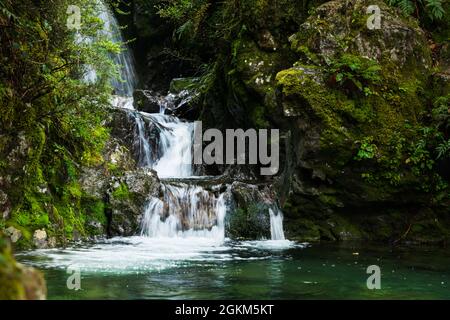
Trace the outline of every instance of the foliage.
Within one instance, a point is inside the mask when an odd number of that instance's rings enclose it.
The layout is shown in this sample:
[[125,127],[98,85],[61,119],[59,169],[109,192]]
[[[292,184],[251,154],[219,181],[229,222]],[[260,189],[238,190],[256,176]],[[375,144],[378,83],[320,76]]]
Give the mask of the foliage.
[[442,0],[388,0],[388,5],[399,7],[405,15],[415,15],[418,19],[425,14],[432,20],[436,19],[437,20],[444,18],[445,12]]
[[373,159],[375,156],[377,151],[377,147],[376,145],[372,143],[373,139],[373,137],[366,137],[361,143],[360,147],[356,156],[355,155],[355,160],[369,159]]
[[112,194],[114,198],[125,200],[123,199],[128,199],[130,196],[129,190],[127,185],[123,183],[121,183],[113,192]]
[[178,26],[175,30],[175,35],[178,40],[185,39],[194,39],[198,33],[201,24],[205,18],[207,11],[211,4],[209,0],[165,0],[162,5],[158,5],[158,13],[161,17],[169,20]]
[[380,75],[381,67],[376,63],[378,62],[359,56],[345,53],[337,59],[330,62],[328,71],[333,81],[335,81],[339,86],[352,90],[355,86],[359,91],[364,91],[367,95],[371,93],[370,89],[367,87],[371,84],[378,84],[381,79]]
[[[79,202],[83,195],[76,181],[81,165],[98,165],[102,160],[101,153],[109,134],[102,124],[112,91],[111,80],[119,75],[118,68],[110,58],[120,50],[120,45],[112,43],[106,33],[102,31],[104,27],[103,21],[98,17],[100,8],[96,1],[82,0],[38,1],[26,0],[22,1],[2,0],[0,4],[0,57],[3,62],[0,67],[0,157],[4,159],[17,147],[17,141],[22,141],[22,157],[16,156],[18,163],[8,163],[0,168],[0,175],[12,175],[16,184],[7,187],[9,197],[14,206],[11,223],[16,223],[31,230],[45,226],[50,235],[57,234],[71,238],[74,228],[83,234],[84,214]],[[67,5],[78,5],[82,11],[81,30],[68,30],[67,25]],[[85,80],[88,72],[94,68],[96,76],[95,82]]]

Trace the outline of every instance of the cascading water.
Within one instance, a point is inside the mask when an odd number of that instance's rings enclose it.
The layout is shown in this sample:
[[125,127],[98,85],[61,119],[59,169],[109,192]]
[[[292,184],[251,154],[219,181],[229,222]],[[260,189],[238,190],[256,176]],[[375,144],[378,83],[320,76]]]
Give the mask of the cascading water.
[[220,194],[218,197],[198,186],[191,186],[184,184],[176,185],[164,184],[164,199],[152,198],[149,202],[147,206],[141,228],[141,235],[152,237],[201,237],[210,238],[223,241],[225,237],[224,221],[226,210],[225,193]]
[[158,174],[159,178],[176,177],[188,177],[192,176],[192,146],[194,126],[193,123],[184,122],[175,117],[162,114],[152,115],[152,116],[162,127],[160,138],[159,150],[162,155],[160,159],[155,164],[153,168]]
[[[135,121],[135,147],[138,165],[142,167],[149,167],[155,170],[162,180],[163,198],[151,198],[146,207],[141,227],[141,236],[156,238],[166,237],[173,238],[200,237],[213,239],[223,243],[225,236],[225,228],[224,221],[227,209],[226,200],[227,191],[221,193],[208,191],[199,185],[183,182],[183,178],[190,178],[193,174],[192,155],[194,124],[182,120],[176,117],[164,114],[168,110],[172,110],[189,101],[192,97],[188,91],[183,91],[176,98],[172,93],[158,100],[160,105],[159,113],[152,114],[136,111],[133,106],[133,91],[136,86],[136,76],[132,56],[128,50],[124,50],[114,58],[115,62],[122,66],[121,75],[122,81],[113,82],[117,95],[112,103],[116,106],[128,110],[129,117]],[[105,23],[105,29],[112,41],[120,43],[124,43],[117,21],[114,16],[106,6],[102,4],[100,16]],[[277,208],[269,210],[272,240],[284,240],[281,211]],[[157,129],[157,137],[151,137],[148,133],[148,125]],[[179,182],[164,181],[164,178],[177,178]],[[178,98],[182,98],[178,106],[173,105]]]
[[[114,79],[112,84],[115,90],[115,93],[119,96],[131,97],[132,96],[137,83],[137,78],[135,69],[133,56],[129,47],[124,47],[120,53],[113,56],[113,60],[119,67],[120,79]],[[125,43],[117,20],[109,8],[101,1],[99,1],[100,17],[104,22],[104,32],[107,37],[108,38],[115,43],[125,44]]]
[[274,240],[285,240],[285,238],[283,228],[283,215],[281,211],[277,208],[275,209],[269,208],[270,221],[271,231],[271,239]]

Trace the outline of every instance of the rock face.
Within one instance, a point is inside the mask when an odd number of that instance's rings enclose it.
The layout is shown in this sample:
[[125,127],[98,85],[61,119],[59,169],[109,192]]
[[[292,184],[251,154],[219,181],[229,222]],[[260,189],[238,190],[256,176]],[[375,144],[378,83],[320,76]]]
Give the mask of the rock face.
[[123,172],[116,176],[115,175],[105,176],[101,171],[91,169],[87,171],[80,181],[83,192],[90,193],[92,203],[101,203],[101,211],[97,213],[101,216],[99,220],[94,219],[89,222],[90,227],[99,235],[118,236],[128,236],[135,235],[139,230],[140,223],[146,201],[150,196],[154,196],[158,197],[160,192],[160,184],[155,172],[146,168],[137,168],[132,170]]
[[111,136],[105,148],[103,156],[109,167],[106,171],[104,167],[96,167],[84,168],[79,181],[82,192],[90,196],[90,200],[93,209],[89,216],[88,226],[91,233],[96,235],[121,236],[129,236],[134,235],[138,232],[146,200],[152,196],[159,197],[160,187],[159,180],[155,172],[149,169],[138,167],[135,141],[134,136],[136,124],[129,111],[112,109],[110,114],[110,118],[107,125],[112,128]]
[[[428,223],[437,213],[429,215],[423,212],[430,201],[425,193],[419,191],[422,181],[411,172],[415,170],[410,162],[409,143],[417,135],[412,128],[419,125],[418,119],[424,107],[419,87],[426,86],[431,67],[431,56],[424,34],[415,22],[401,17],[385,4],[371,1],[343,1],[339,0],[326,3],[318,7],[313,15],[302,24],[299,32],[290,37],[291,49],[298,53],[300,58],[293,67],[279,72],[276,78],[280,94],[279,99],[284,119],[290,119],[291,143],[288,165],[280,183],[281,188],[285,193],[284,209],[289,233],[293,236],[302,234],[311,240],[328,239],[374,239],[393,240],[406,230],[412,218],[420,216],[430,229],[441,230],[448,227],[445,216],[439,216],[432,228]],[[366,27],[366,8],[373,4],[379,5],[382,13],[381,30],[371,30]],[[430,237],[429,241],[440,241],[446,238],[447,231],[437,238]],[[423,240],[421,235],[410,232],[410,237]],[[289,183],[290,190],[283,188]]]
[[142,168],[137,170],[126,172],[123,176],[114,178],[111,182],[110,187],[107,192],[108,206],[108,235],[113,236],[131,236],[136,234],[139,230],[143,216],[145,204],[149,197],[160,197],[160,184],[155,172],[147,168]]
[[[218,46],[214,53],[220,53],[213,70],[198,81],[203,83],[211,77],[215,80],[203,93],[201,118],[204,128],[279,128],[284,143],[280,146],[282,173],[275,179],[288,237],[300,240],[342,240],[365,239],[392,241],[400,239],[437,242],[448,240],[450,236],[449,207],[447,197],[440,192],[436,198],[428,188],[434,184],[436,169],[426,169],[435,159],[433,145],[419,145],[425,139],[422,132],[427,123],[425,114],[429,112],[432,96],[446,95],[448,79],[445,69],[447,59],[440,58],[441,71],[434,73],[430,46],[416,19],[405,17],[382,1],[354,0],[318,1],[308,2],[309,10],[294,5],[294,1],[284,0],[264,2],[248,0],[236,11],[251,8],[251,17],[244,11],[239,16],[241,26],[226,39],[230,45],[223,49],[218,42],[194,45],[198,48]],[[372,13],[367,13],[367,9],[375,4],[381,11],[380,29],[368,28],[367,23]],[[234,172],[230,168],[219,167],[211,169],[212,174]],[[226,13],[215,8],[209,17]],[[204,33],[210,27],[203,24],[200,28]],[[441,57],[446,56],[446,48],[442,47]],[[252,216],[245,211],[243,217]]]
[[235,181],[230,187],[232,198],[232,204],[230,212],[226,218],[226,236],[235,239],[248,239],[252,240],[259,239],[271,239],[270,228],[269,208],[275,206],[275,196],[268,185],[254,185]]
[[[395,64],[399,71],[408,73],[415,72],[419,74],[430,69],[431,63],[430,51],[427,44],[424,33],[419,27],[416,20],[406,18],[402,16],[393,8],[380,1],[353,0],[349,1],[336,0],[328,2],[316,8],[313,15],[308,18],[306,22],[301,25],[299,32],[290,37],[293,48],[302,52],[305,46],[323,62],[330,62],[344,52],[350,52],[388,64]],[[368,29],[367,24],[370,16],[367,12],[368,7],[376,5],[380,8],[381,20],[380,29]]]
[[32,268],[23,266],[15,261],[12,255],[10,245],[0,232],[0,284],[1,288],[0,293],[0,300],[46,300],[47,290],[43,275],[38,271]]

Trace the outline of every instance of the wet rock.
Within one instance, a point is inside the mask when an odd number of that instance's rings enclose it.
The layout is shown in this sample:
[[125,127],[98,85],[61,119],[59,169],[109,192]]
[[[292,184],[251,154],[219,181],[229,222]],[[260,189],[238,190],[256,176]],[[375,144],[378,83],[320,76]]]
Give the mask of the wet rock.
[[133,95],[134,99],[134,106],[136,110],[142,111],[148,113],[159,113],[163,97],[159,96],[154,92],[150,90],[135,90]]
[[22,236],[22,232],[19,230],[11,226],[6,229],[5,230],[5,234],[10,237],[12,243],[16,243]]
[[47,234],[45,230],[43,229],[39,229],[41,230],[35,230],[34,234],[33,235],[33,242],[34,246],[40,249],[49,247],[48,246],[47,239]]
[[269,208],[273,207],[275,203],[274,195],[271,191],[268,186],[247,184],[240,182],[235,182],[230,186],[233,202],[230,213],[226,216],[226,235],[231,238],[236,239],[247,239],[252,240],[267,239],[271,239],[270,228]]
[[121,109],[114,109],[113,107],[110,111],[108,120],[105,125],[111,129],[111,137],[116,140],[118,144],[123,146],[132,152],[134,149],[134,133],[136,129],[136,123],[132,114],[136,111],[131,110]]
[[145,205],[150,197],[159,197],[160,193],[160,183],[156,174],[153,170],[146,168],[141,168],[133,171],[127,172],[121,177],[116,177],[111,181],[107,196],[107,209],[109,213],[108,222],[108,236],[131,236],[136,234],[139,230],[144,211]]

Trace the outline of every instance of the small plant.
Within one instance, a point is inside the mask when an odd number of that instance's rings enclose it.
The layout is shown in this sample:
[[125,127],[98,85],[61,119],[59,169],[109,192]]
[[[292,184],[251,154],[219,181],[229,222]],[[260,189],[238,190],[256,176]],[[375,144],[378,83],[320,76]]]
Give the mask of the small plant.
[[450,129],[450,93],[449,95],[436,98],[436,99],[433,104],[432,115],[433,120],[436,122],[438,128],[442,130],[446,130]]
[[370,137],[366,137],[361,143],[361,145],[356,156],[355,155],[355,160],[360,161],[364,159],[373,159],[375,156],[378,150],[376,145],[372,143],[374,138]]
[[437,147],[436,148],[437,155],[437,159],[440,159],[445,158],[450,156],[450,138],[449,140],[439,143]]
[[329,68],[330,78],[331,82],[338,84],[338,85],[351,91],[356,88],[360,91],[364,92],[366,95],[373,94],[372,90],[367,87],[371,84],[378,84],[381,80],[380,74],[381,68],[376,61],[350,54],[343,54],[339,59],[331,61]]

